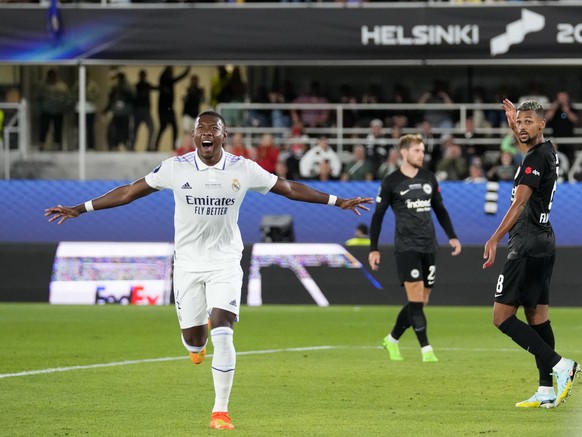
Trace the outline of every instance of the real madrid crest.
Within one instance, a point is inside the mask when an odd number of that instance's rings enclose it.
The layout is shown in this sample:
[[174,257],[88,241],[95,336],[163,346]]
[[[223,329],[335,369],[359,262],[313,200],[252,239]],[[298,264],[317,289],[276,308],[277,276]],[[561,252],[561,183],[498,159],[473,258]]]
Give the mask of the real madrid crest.
[[233,191],[239,191],[241,187],[241,185],[238,179],[233,179],[231,187],[232,187]]

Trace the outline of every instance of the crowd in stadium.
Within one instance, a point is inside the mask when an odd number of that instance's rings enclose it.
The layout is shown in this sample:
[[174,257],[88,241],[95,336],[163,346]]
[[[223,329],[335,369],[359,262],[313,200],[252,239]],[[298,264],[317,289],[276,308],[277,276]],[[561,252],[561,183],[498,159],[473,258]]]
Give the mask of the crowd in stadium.
[[[456,112],[444,110],[406,111],[390,110],[343,110],[343,128],[347,129],[342,150],[338,154],[333,133],[317,133],[317,129],[337,127],[336,111],[313,109],[224,109],[222,113],[232,134],[226,146],[231,152],[254,160],[267,170],[290,179],[343,180],[380,180],[399,166],[398,139],[403,133],[419,133],[425,138],[426,165],[441,180],[483,181],[488,180],[512,180],[521,157],[514,143],[514,136],[507,130],[505,116],[500,106],[499,110],[471,110],[463,128]],[[160,139],[164,131],[171,130],[174,149],[179,154],[191,150],[190,134],[196,114],[202,109],[232,102],[312,104],[317,103],[373,104],[378,103],[454,103],[446,81],[437,80],[416,91],[420,94],[414,98],[405,86],[394,83],[388,97],[380,85],[372,84],[359,96],[351,84],[341,84],[337,90],[324,89],[318,80],[312,80],[305,90],[298,90],[290,81],[269,88],[261,85],[252,91],[237,66],[228,70],[219,66],[208,90],[202,87],[197,74],[191,74],[189,67],[176,72],[173,67],[166,67],[157,81],[149,81],[146,70],[140,70],[137,83],[131,83],[122,71],[114,74],[110,89],[104,93],[90,76],[87,81],[87,149],[95,149],[94,118],[101,117],[107,120],[107,149],[111,151],[122,150],[160,150]],[[547,96],[539,83],[531,83],[528,90],[511,90],[503,86],[495,90],[474,87],[470,103],[499,103],[506,97],[517,103],[529,99],[539,100],[547,109],[546,117],[552,138],[575,137],[575,129],[579,121],[576,109],[571,106],[569,92],[560,89],[555,96]],[[63,134],[63,119],[68,115],[76,117],[78,89],[59,78],[57,70],[50,69],[34,100],[33,112],[39,114],[39,142],[42,149],[49,132],[53,134],[52,142],[58,150]],[[571,144],[560,146],[562,180],[566,180],[575,156],[576,145]],[[135,144],[138,130],[143,124],[147,129],[146,145]],[[184,94],[175,96],[174,86],[181,81],[188,84]],[[474,143],[474,139],[489,137],[492,147]],[[482,134],[484,128],[496,128],[498,133]],[[261,133],[260,128],[278,128],[275,132]],[[243,132],[245,128],[256,128],[254,133]],[[100,107],[100,101],[107,101],[105,107]]]

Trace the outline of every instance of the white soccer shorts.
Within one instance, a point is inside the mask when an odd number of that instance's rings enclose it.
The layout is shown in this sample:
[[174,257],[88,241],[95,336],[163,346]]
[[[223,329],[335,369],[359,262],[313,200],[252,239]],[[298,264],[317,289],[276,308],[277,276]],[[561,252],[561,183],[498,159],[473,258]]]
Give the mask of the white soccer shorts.
[[221,270],[201,272],[190,272],[184,271],[179,268],[174,268],[174,290],[175,304],[179,322],[181,329],[204,325],[207,323],[209,314],[212,308],[219,308],[236,314],[238,319],[240,304],[243,275],[242,268],[238,264]]

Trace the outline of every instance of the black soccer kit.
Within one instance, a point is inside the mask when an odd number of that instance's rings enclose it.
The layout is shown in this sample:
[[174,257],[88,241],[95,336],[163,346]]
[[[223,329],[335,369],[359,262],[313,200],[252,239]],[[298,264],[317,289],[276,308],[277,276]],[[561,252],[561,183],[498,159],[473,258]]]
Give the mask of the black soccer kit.
[[531,148],[524,157],[515,178],[512,199],[516,190],[519,185],[527,185],[534,190],[522,214],[509,232],[508,257],[504,266],[496,287],[495,300],[500,303],[533,307],[538,304],[549,304],[549,287],[555,256],[555,237],[549,218],[556,188],[559,168],[558,156],[551,142],[546,141]]
[[[400,169],[387,176],[383,181],[376,199],[376,207],[372,218],[370,230],[371,251],[378,251],[378,242],[383,220],[387,210],[391,205],[395,216],[395,227],[394,248],[396,255],[398,269],[401,282],[424,280],[425,286],[430,287],[434,284],[435,272],[435,266],[434,261],[438,245],[432,217],[433,210],[449,239],[456,237],[448,212],[444,206],[438,182],[433,173],[423,169],[419,169],[417,175],[411,178],[403,174]],[[421,266],[419,266],[415,259],[421,261]]]

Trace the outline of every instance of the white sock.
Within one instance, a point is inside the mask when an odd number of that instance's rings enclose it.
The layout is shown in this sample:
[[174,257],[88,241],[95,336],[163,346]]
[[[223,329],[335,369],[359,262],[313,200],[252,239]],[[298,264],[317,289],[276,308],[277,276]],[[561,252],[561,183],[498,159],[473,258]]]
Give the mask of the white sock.
[[539,386],[538,389],[538,393],[547,395],[551,394],[555,394],[554,388],[553,387],[543,386]]
[[390,343],[397,344],[399,343],[399,340],[394,338],[390,333],[388,336],[388,340]]
[[559,362],[553,367],[553,370],[557,372],[559,371],[563,371],[569,369],[571,365],[572,365],[571,360],[565,358],[561,358]]
[[215,402],[212,412],[227,412],[230,393],[232,388],[236,363],[236,353],[233,341],[233,329],[226,327],[218,327],[211,330],[211,338],[214,347],[212,365],[212,369],[215,391]]
[[431,345],[427,345],[427,346],[422,347],[421,350],[422,353],[433,351],[433,349]]
[[207,341],[206,342],[203,346],[197,347],[199,346],[194,346],[190,345],[187,343],[182,334],[181,338],[184,346],[189,352],[198,353],[200,352],[206,347]]

